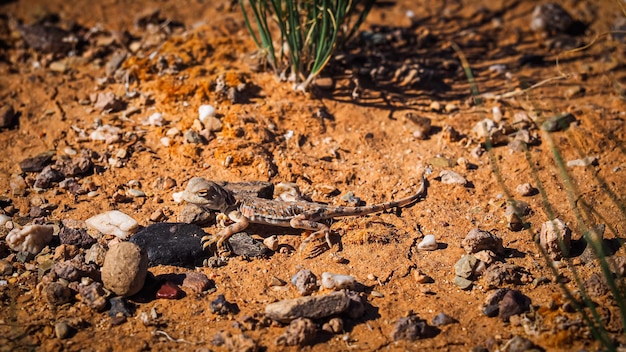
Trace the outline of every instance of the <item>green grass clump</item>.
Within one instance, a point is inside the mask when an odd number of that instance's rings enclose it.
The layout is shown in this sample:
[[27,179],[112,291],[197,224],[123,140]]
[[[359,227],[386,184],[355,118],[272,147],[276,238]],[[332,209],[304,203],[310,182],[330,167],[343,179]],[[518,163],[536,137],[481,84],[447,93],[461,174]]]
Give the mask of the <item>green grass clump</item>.
[[238,0],[244,15],[245,23],[254,41],[265,57],[267,64],[282,78],[293,81],[297,90],[306,90],[309,85],[328,63],[335,48],[350,39],[365,19],[375,0]]

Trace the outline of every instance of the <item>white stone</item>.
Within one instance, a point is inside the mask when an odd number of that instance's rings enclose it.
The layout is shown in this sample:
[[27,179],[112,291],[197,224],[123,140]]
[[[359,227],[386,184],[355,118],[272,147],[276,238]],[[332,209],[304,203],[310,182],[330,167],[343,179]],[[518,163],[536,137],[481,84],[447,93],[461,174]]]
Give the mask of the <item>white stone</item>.
[[445,184],[453,184],[466,185],[467,181],[464,177],[457,173],[453,171],[447,170],[442,170],[439,175],[440,179],[441,177],[441,182]]
[[321,280],[322,286],[328,289],[338,290],[345,289],[350,289],[355,285],[356,281],[354,277],[347,275],[335,274],[327,272],[323,272],[321,276]]
[[108,144],[112,143],[117,142],[120,138],[121,129],[110,125],[104,125],[99,127],[90,134],[89,138],[93,141],[104,141]]
[[127,239],[132,232],[137,229],[138,225],[137,221],[128,215],[116,210],[112,210],[94,216],[86,220],[85,223],[90,227],[104,234],[111,234],[123,240]]
[[170,138],[168,137],[162,137],[160,140],[161,144],[166,147],[169,147],[172,143]]
[[483,137],[487,137],[491,135],[492,131],[496,129],[497,127],[496,123],[493,120],[489,119],[484,119],[480,121],[473,127],[472,132],[478,137],[482,138]]
[[198,119],[203,123],[207,118],[215,116],[216,110],[212,105],[201,105],[198,109],[198,115],[199,113]]
[[589,156],[579,159],[571,160],[567,162],[567,166],[570,167],[584,167],[592,165],[597,164],[598,160],[598,156]]
[[162,114],[158,112],[154,112],[156,113],[151,114],[145,122],[145,124],[152,126],[163,126],[165,123],[165,121]]
[[8,216],[4,214],[0,214],[0,226],[5,226],[6,223],[11,220],[11,217]]
[[499,122],[502,120],[503,116],[503,114],[500,108],[501,107],[495,106],[492,109],[492,115],[493,119],[495,122]]
[[431,234],[427,234],[429,235],[425,235],[421,242],[418,245],[418,249],[423,250],[427,250],[429,251],[436,250],[438,247],[435,236]]
[[6,238],[6,242],[13,251],[28,252],[35,255],[39,253],[52,239],[54,227],[50,225],[28,225],[20,229],[14,229],[10,231]]

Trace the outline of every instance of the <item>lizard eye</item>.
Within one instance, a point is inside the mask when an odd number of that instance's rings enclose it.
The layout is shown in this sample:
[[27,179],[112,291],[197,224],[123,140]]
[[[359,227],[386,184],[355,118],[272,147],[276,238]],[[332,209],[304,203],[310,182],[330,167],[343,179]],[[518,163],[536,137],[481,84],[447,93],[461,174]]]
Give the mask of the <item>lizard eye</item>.
[[202,189],[197,192],[197,195],[204,198],[208,196],[208,190],[206,189]]

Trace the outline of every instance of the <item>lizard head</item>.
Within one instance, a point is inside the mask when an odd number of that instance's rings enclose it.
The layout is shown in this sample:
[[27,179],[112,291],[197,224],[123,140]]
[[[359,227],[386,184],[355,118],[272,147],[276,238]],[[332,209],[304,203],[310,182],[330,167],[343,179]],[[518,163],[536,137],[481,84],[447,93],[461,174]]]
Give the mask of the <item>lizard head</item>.
[[235,200],[233,194],[229,191],[218,185],[201,177],[193,177],[188,183],[186,188],[182,193],[182,198],[187,202],[200,206],[206,207],[210,209],[225,212],[227,209],[235,204]]

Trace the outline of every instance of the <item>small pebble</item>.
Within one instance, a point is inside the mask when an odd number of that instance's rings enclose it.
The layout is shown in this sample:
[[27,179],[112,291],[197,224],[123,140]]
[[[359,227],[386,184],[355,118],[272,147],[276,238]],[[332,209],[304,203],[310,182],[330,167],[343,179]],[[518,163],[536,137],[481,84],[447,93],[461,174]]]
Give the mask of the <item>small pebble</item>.
[[445,105],[444,110],[449,113],[452,112],[457,111],[459,109],[458,105],[457,105],[453,103],[449,103]]
[[490,232],[476,228],[469,231],[465,238],[462,240],[461,244],[467,254],[476,253],[483,250],[490,250],[497,254],[504,254],[504,248],[502,245],[502,239],[499,237],[490,233]]
[[162,222],[166,217],[162,209],[158,209],[151,213],[151,214],[149,218],[151,222]]
[[334,334],[338,334],[344,332],[344,324],[342,319],[337,317],[333,318],[331,318],[327,323],[323,324],[322,329],[324,331]]
[[92,282],[88,284],[82,284],[78,285],[78,289],[82,302],[86,304],[91,308],[97,311],[103,311],[107,305],[106,294],[103,288],[103,285],[99,282]]
[[277,338],[276,343],[277,345],[294,346],[304,346],[312,344],[314,342],[317,335],[317,326],[309,319],[303,318],[299,318],[292,321],[291,322],[284,333]]
[[433,282],[433,279],[427,275],[422,272],[421,270],[417,269],[415,270],[413,270],[413,276],[416,282],[420,284],[429,283]]
[[418,245],[418,249],[423,250],[432,251],[437,249],[438,247],[435,236],[431,234],[427,234],[429,235],[425,235],[421,242]]
[[11,105],[6,104],[1,106],[0,107],[0,128],[9,128],[13,127],[16,121],[16,117],[18,116]]
[[183,281],[182,286],[190,289],[194,292],[198,293],[206,291],[212,286],[212,282],[205,274],[198,272],[187,272]]
[[165,299],[179,299],[184,296],[184,292],[174,283],[168,280],[163,283],[159,289],[156,294],[156,298]]
[[310,270],[306,269],[302,269],[292,277],[291,282],[296,288],[301,295],[307,296],[318,290],[317,278]]
[[146,125],[155,126],[163,126],[165,123],[165,121],[162,114],[158,112],[155,112],[149,116],[145,122]]
[[468,182],[464,177],[457,173],[453,171],[447,170],[442,170],[439,175],[440,178],[442,183],[447,184],[451,184],[466,185]]
[[220,315],[235,314],[240,310],[237,305],[226,300],[224,295],[220,294],[216,299],[210,302],[210,308],[212,313]]
[[529,183],[523,183],[525,184],[521,184],[516,187],[516,191],[519,195],[524,196],[531,196],[535,194],[537,190]]
[[65,322],[57,322],[54,326],[55,336],[60,339],[64,339],[68,337],[71,333],[71,327]]
[[567,167],[585,167],[598,164],[598,157],[596,156],[589,156],[579,159],[571,160],[566,163]]
[[62,284],[58,282],[51,282],[43,287],[42,294],[45,299],[47,303],[53,306],[58,306],[62,305],[71,301],[73,296],[71,290],[67,286]]
[[279,241],[278,236],[274,235],[268,237],[263,240],[263,244],[268,248],[274,252],[278,250],[279,246]]
[[499,312],[498,317],[504,322],[508,322],[511,316],[523,313],[529,310],[531,302],[530,298],[526,296],[519,291],[515,290],[508,290],[502,299],[499,303]]
[[447,325],[451,324],[458,323],[458,320],[442,312],[439,312],[432,320],[432,325],[437,326]]
[[391,338],[395,341],[405,340],[408,341],[415,341],[424,338],[432,336],[433,332],[425,320],[421,319],[415,315],[410,315],[410,316],[398,319],[391,333]]
[[322,286],[325,288],[335,290],[347,289],[351,289],[357,283],[354,277],[348,275],[332,274],[334,273],[324,272],[321,277]]
[[211,105],[201,105],[198,109],[198,119],[204,124],[205,120],[210,117],[214,117],[216,112],[215,108]]

